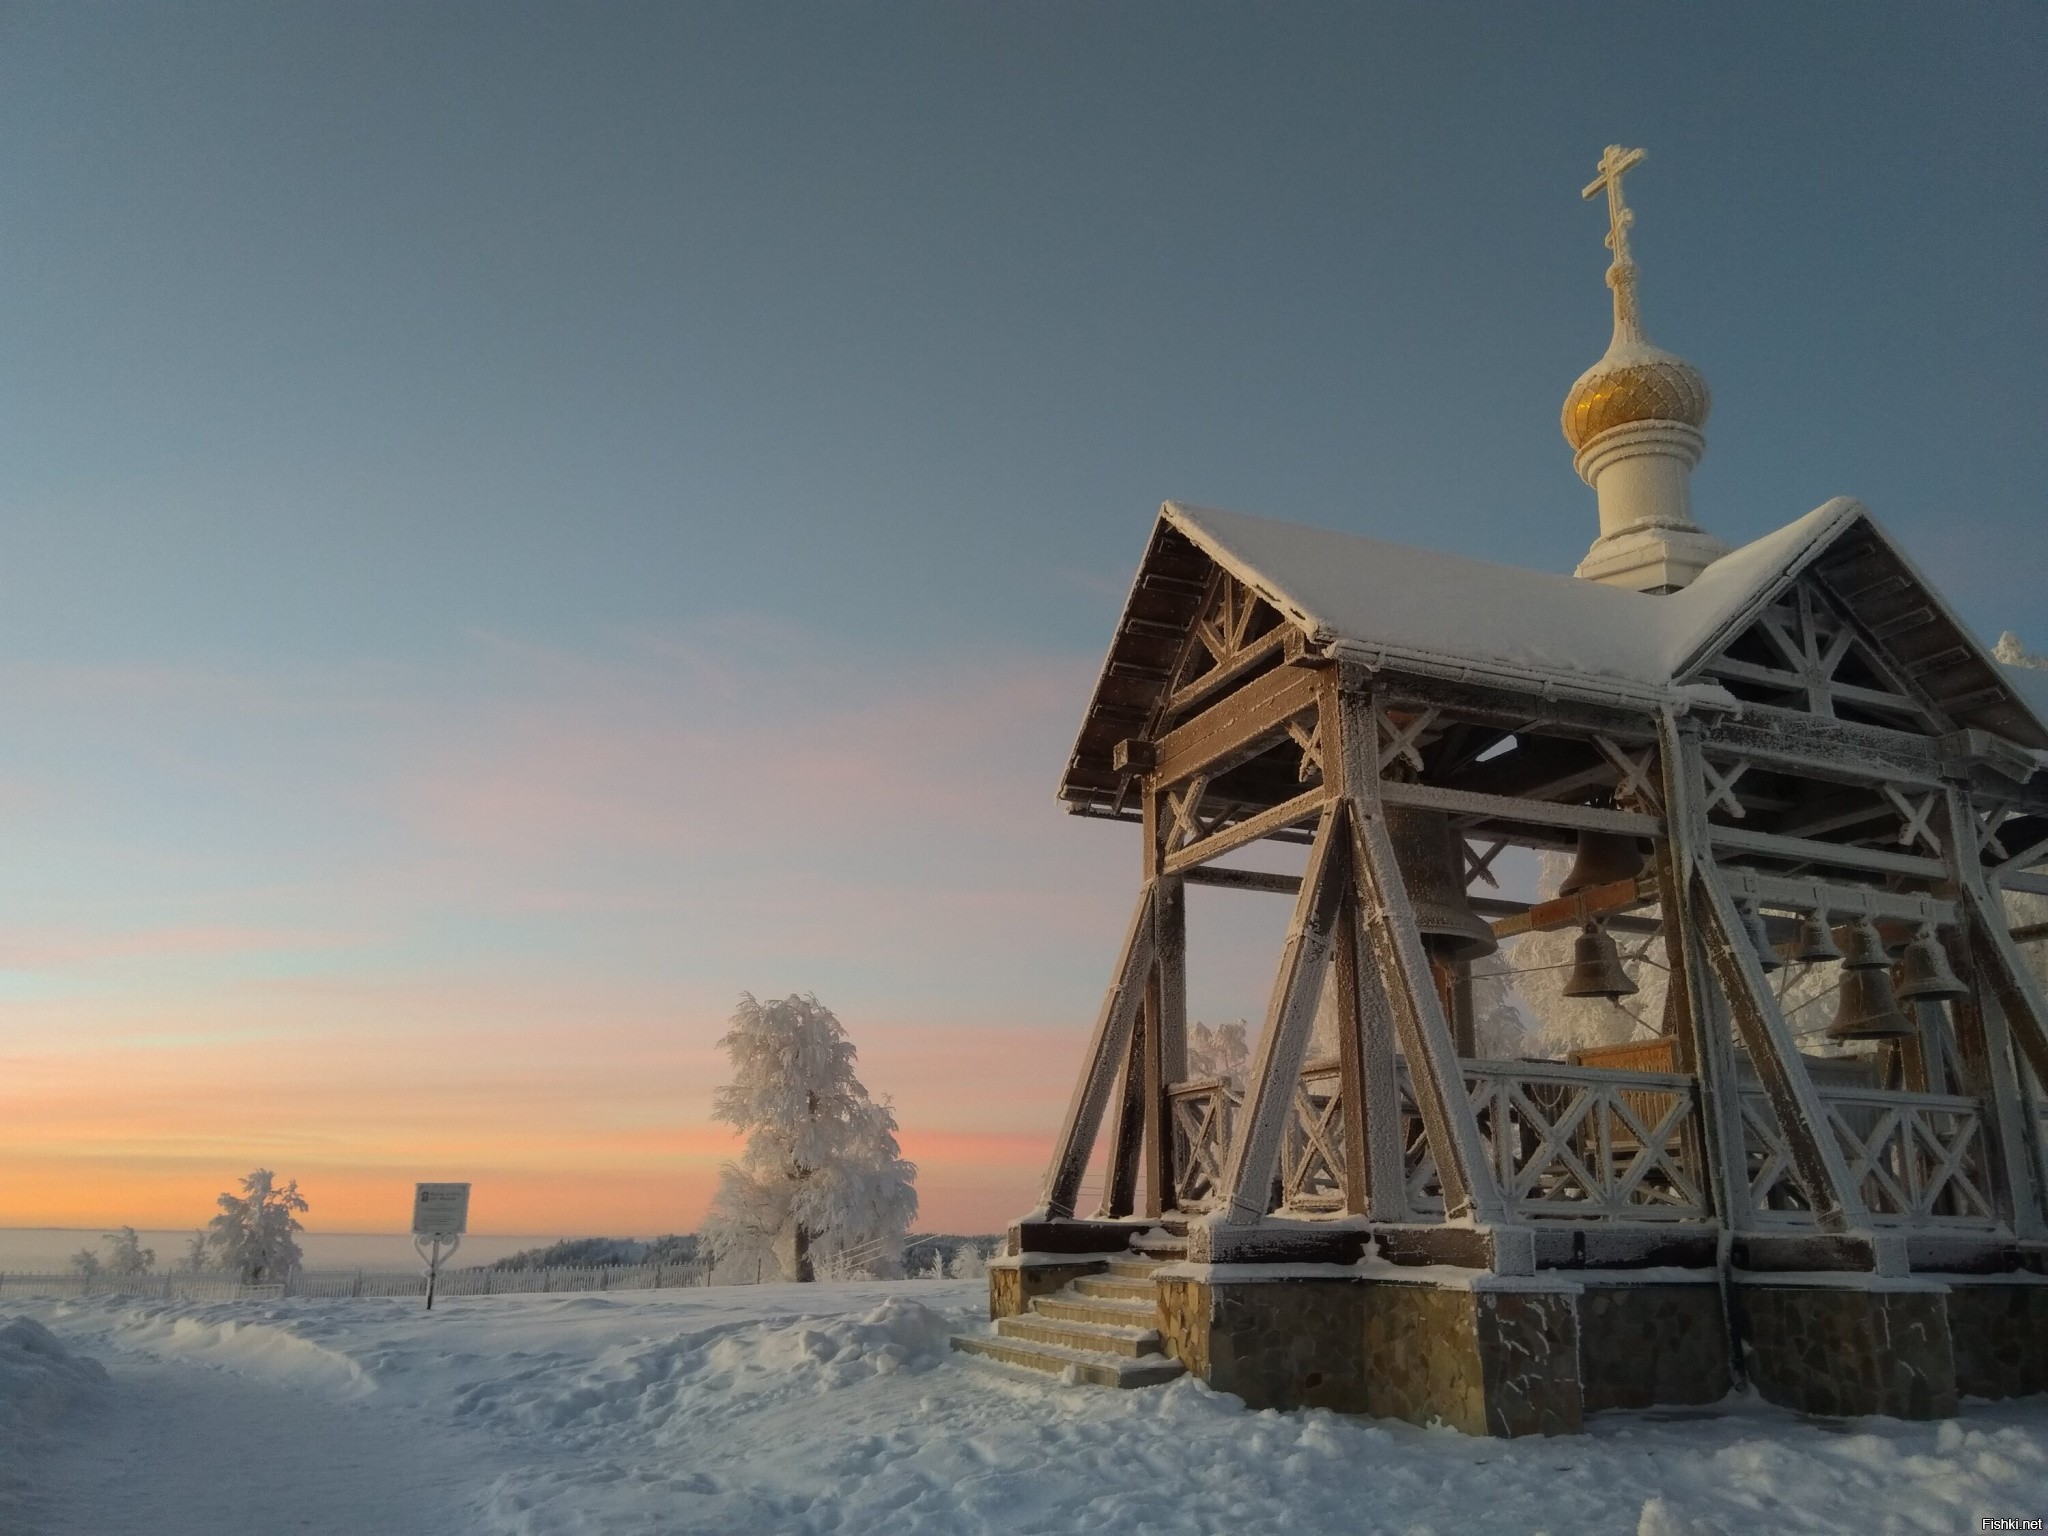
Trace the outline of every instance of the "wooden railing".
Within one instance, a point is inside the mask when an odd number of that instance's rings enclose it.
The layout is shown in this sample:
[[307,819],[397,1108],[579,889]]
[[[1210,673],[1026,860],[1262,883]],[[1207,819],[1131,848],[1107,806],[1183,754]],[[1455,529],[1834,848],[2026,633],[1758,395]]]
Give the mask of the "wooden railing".
[[[1468,1060],[1463,1063],[1465,1082],[1495,1178],[1511,1211],[1523,1217],[1545,1219],[1703,1221],[1711,1216],[1703,1176],[1695,1080],[1690,1075],[1591,1068],[1543,1062]],[[1408,1203],[1418,1214],[1442,1211],[1434,1164],[1418,1124],[1409,1124],[1407,1138]],[[1402,1106],[1413,1114],[1406,1081]]]
[[[1613,1071],[1548,1063],[1473,1060],[1464,1063],[1465,1082],[1487,1146],[1490,1165],[1512,1209],[1524,1216],[1567,1219],[1704,1220],[1709,1216],[1702,1177],[1694,1079],[1682,1074]],[[1271,1206],[1307,1214],[1340,1210],[1346,1205],[1345,1107],[1337,1063],[1321,1061],[1304,1069],[1297,1086]],[[1173,1112],[1177,1205],[1186,1212],[1206,1209],[1213,1203],[1242,1106],[1242,1090],[1232,1082],[1210,1079],[1174,1085],[1169,1094]],[[1400,1091],[1408,1207],[1418,1216],[1442,1212],[1441,1191],[1403,1063]]]
[[1209,1078],[1172,1084],[1168,1091],[1173,1133],[1174,1196],[1177,1209],[1190,1212],[1208,1210],[1220,1189],[1223,1171],[1243,1101],[1243,1086],[1229,1079]]
[[[1852,1181],[1875,1224],[1988,1229],[1999,1225],[1986,1172],[1981,1103],[1973,1097],[1834,1087],[1816,1087]],[[1753,1215],[1765,1223],[1798,1226],[1812,1221],[1809,1201],[1793,1176],[1789,1147],[1761,1090],[1747,1090],[1741,1100]]]

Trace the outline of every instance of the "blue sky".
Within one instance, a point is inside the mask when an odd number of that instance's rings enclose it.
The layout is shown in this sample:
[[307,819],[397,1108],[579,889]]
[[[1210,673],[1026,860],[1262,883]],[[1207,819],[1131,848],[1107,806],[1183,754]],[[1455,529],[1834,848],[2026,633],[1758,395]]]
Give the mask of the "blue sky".
[[[2047,649],[2042,250],[2048,249],[2048,21],[2037,7],[55,5],[0,5],[0,1001],[0,1052],[46,1105],[83,1084],[157,1130],[129,1139],[59,1115],[0,1163],[165,1173],[167,1202],[260,1158],[300,1160],[373,1204],[432,1114],[390,1126],[374,1179],[342,1096],[313,1129],[150,1119],[148,1084],[227,1081],[232,1101],[315,1041],[375,1093],[384,1056],[346,1048],[372,1016],[414,1042],[517,1013],[528,1077],[479,1089],[449,1166],[505,1147],[592,1016],[618,1020],[607,1076],[547,1110],[598,1139],[629,1083],[678,1083],[634,1113],[678,1138],[637,1196],[692,1211],[719,1150],[700,1138],[719,1018],[738,991],[815,987],[846,1016],[911,1128],[1048,1135],[1130,891],[1131,839],[1058,816],[1050,792],[1154,508],[1169,495],[1553,569],[1570,569],[1596,526],[1555,422],[1564,391],[1607,341],[1602,211],[1577,197],[1607,142],[1650,148],[1629,187],[1649,334],[1702,368],[1716,396],[1694,502],[1704,525],[1739,542],[1843,492],[1863,496],[1986,636],[2010,626]],[[927,1153],[929,1198],[994,1221],[1032,1183],[1023,1142],[954,1179]],[[1213,968],[1215,1011],[1257,1011],[1265,978],[1233,954]],[[1023,1057],[1053,1060],[1033,1098],[1001,1081]],[[102,1202],[79,1219],[170,1219]]]

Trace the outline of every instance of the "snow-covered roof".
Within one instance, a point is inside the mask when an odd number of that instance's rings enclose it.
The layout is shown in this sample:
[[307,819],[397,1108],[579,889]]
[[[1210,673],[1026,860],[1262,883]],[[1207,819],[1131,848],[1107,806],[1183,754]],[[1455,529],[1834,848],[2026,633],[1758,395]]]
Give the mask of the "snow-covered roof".
[[1622,692],[1660,698],[1701,654],[1748,613],[1767,589],[1862,508],[1843,498],[1715,562],[1686,591],[1650,596],[1553,572],[1525,569],[1221,510],[1168,503],[1161,514],[1234,576],[1257,591],[1316,640],[1352,652],[1446,662],[1510,676],[1536,676],[1578,691]]
[[1581,579],[1175,501],[1164,504],[1060,793],[1077,808],[1091,808],[1122,779],[1109,768],[1113,743],[1139,734],[1165,687],[1160,637],[1191,624],[1201,580],[1213,561],[1267,601],[1316,646],[1379,666],[1650,708],[1697,700],[1714,685],[1699,670],[1737,636],[1784,586],[1823,558],[1832,572],[1856,571],[1854,586],[1908,591],[1925,630],[1914,643],[1953,680],[1947,691],[1977,701],[1951,714],[2035,747],[2048,747],[2048,673],[1999,666],[1859,501],[1841,497],[1717,560],[1681,592],[1652,596]]

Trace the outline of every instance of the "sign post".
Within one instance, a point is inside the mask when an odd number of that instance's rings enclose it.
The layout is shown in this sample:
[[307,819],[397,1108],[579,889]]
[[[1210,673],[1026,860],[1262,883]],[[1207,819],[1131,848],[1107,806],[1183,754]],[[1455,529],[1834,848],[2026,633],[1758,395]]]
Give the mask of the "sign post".
[[412,1231],[415,1248],[427,1265],[426,1310],[432,1310],[440,1261],[458,1250],[466,1226],[470,1183],[417,1183],[413,1211]]

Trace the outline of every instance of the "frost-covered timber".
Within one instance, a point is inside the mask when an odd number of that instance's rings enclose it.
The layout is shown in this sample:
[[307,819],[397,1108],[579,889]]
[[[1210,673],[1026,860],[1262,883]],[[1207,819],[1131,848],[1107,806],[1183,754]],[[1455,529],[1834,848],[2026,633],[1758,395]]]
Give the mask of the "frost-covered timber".
[[[1643,338],[1618,183],[1642,155],[1612,149],[1590,189],[1610,203],[1616,340],[1567,400],[1564,430],[1601,502],[1601,535],[1575,577],[1528,571],[1179,503],[1162,507],[1059,791],[1070,812],[1142,824],[1141,888],[1043,1188],[990,1277],[998,1318],[1107,1266],[1142,1231],[1185,1246],[1155,1278],[1161,1334],[1188,1369],[1257,1403],[1323,1403],[1506,1434],[1576,1428],[1594,1407],[1713,1399],[1744,1373],[1769,1398],[1816,1411],[1943,1416],[1959,1398],[2048,1391],[2048,1205],[2044,1205],[2041,1083],[2048,1080],[2048,1002],[2008,903],[2048,896],[2048,671],[2007,663],[1979,641],[1861,502],[1840,498],[1734,551],[1694,525],[1684,477],[1704,444],[1705,382]],[[1189,886],[1292,896],[1293,914],[1266,1015],[1243,1077],[1189,1072],[1185,915]],[[1616,1020],[1615,1039],[1546,1062],[1482,1056],[1473,972],[1506,938],[1564,932],[1549,984]],[[1533,906],[1474,893],[1509,846],[1574,860],[1554,896]],[[1233,868],[1227,857],[1259,840],[1307,845],[1300,876]],[[1619,934],[1662,973],[1649,1001],[1612,942]],[[1099,1209],[1077,1208],[1099,1142],[1107,1165]]]

